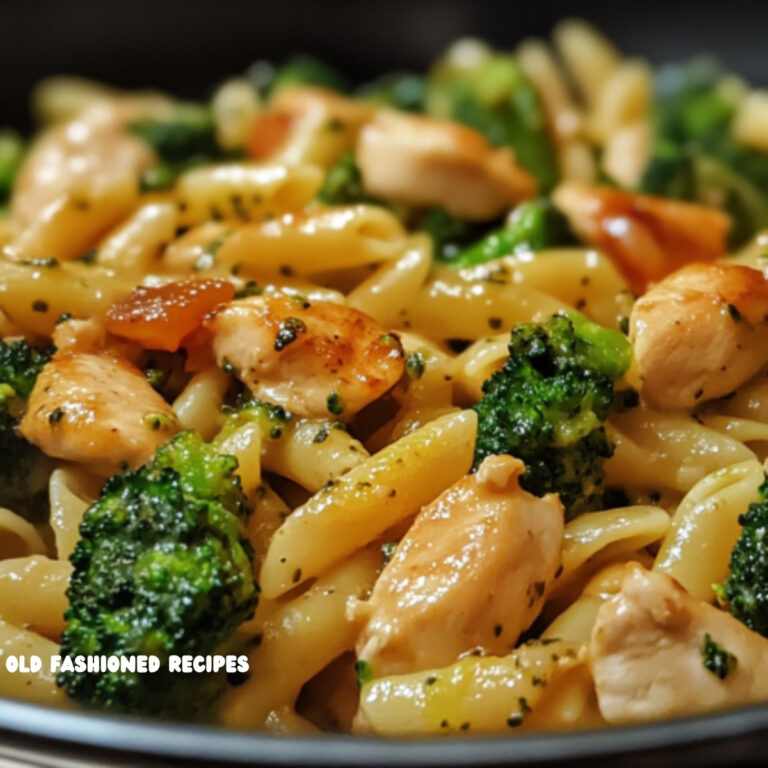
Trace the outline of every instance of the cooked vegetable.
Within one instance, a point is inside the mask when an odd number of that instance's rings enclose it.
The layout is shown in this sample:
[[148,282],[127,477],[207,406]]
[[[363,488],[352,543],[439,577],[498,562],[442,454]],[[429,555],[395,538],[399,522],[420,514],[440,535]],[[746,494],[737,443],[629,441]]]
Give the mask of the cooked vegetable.
[[128,127],[129,132],[148,144],[155,152],[158,163],[143,173],[142,186],[145,191],[161,190],[171,187],[182,172],[194,166],[214,161],[239,156],[239,152],[225,151],[218,143],[212,114],[208,106],[193,104],[180,105],[173,116],[162,120],[148,118],[131,123]]
[[514,211],[504,227],[492,231],[448,260],[447,264],[456,269],[461,269],[482,264],[497,258],[515,253],[541,250],[572,241],[566,219],[546,198],[521,203]]
[[10,196],[15,178],[25,155],[25,144],[19,135],[10,130],[0,130],[0,206],[5,204]]
[[366,194],[363,188],[361,172],[356,164],[353,152],[348,152],[341,156],[337,162],[328,170],[322,186],[317,195],[319,201],[329,205],[340,205],[370,202],[378,202]]
[[369,100],[378,106],[387,107],[405,111],[423,112],[426,106],[427,88],[427,82],[425,78],[419,75],[404,73],[393,73],[361,87],[359,91],[360,96]]
[[510,355],[502,370],[492,375],[483,385],[484,396],[474,407],[479,416],[475,468],[489,455],[508,454],[522,459],[527,467],[520,480],[521,487],[538,496],[551,492],[558,492],[569,517],[589,509],[599,508],[602,503],[603,460],[612,455],[613,448],[606,437],[603,425],[613,401],[615,383],[627,369],[631,360],[631,346],[621,334],[596,325],[577,315],[555,315],[543,323],[520,324],[512,330],[509,348]]
[[438,62],[429,75],[428,84],[427,111],[434,116],[457,120],[479,130],[494,146],[508,146],[512,148],[520,164],[537,178],[541,191],[546,192],[556,184],[558,175],[555,153],[548,132],[545,117],[535,89],[510,55],[490,52],[473,65],[460,67],[445,59]]
[[158,450],[154,459],[136,471],[114,476],[106,483],[98,501],[87,510],[80,528],[81,537],[71,558],[74,571],[67,594],[69,601],[61,647],[62,656],[82,654],[128,656],[147,653],[161,658],[161,669],[153,674],[134,672],[83,673],[62,671],[56,680],[70,696],[85,705],[113,711],[169,717],[192,716],[205,710],[217,693],[222,680],[219,676],[174,674],[167,672],[167,660],[171,654],[206,654],[215,651],[256,608],[258,589],[252,574],[252,551],[243,533],[247,513],[239,479],[233,474],[238,462],[233,457],[220,455],[193,433],[186,431]]
[[0,341],[0,506],[9,506],[35,519],[46,504],[47,483],[53,463],[41,452],[18,434],[18,422],[38,375],[51,356],[51,350],[39,350],[22,340],[8,342]]
[[658,90],[655,108],[655,135],[651,160],[641,182],[641,191],[704,203],[721,208],[730,214],[733,222],[730,234],[731,244],[737,245],[768,224],[768,156],[737,143],[732,134],[732,125],[737,105],[737,98],[725,74],[716,63],[709,60],[694,60],[685,65],[663,69],[657,77]]
[[429,234],[433,240],[435,257],[449,264],[461,254],[463,250],[483,236],[488,232],[488,222],[479,223],[467,221],[454,216],[441,208],[431,208],[426,212],[417,225],[419,229]]
[[345,77],[334,68],[316,58],[306,55],[299,55],[290,59],[273,73],[267,86],[268,93],[272,95],[287,87],[294,86],[318,86],[337,91],[347,91],[349,86]]
[[259,425],[262,435],[268,436],[272,439],[277,439],[281,437],[285,425],[292,420],[292,415],[281,406],[268,403],[254,397],[243,398],[233,407],[225,406],[224,411],[226,415],[226,419],[217,440],[224,440],[239,427],[251,422],[256,421]]
[[746,513],[739,517],[739,522],[742,528],[740,536],[731,553],[728,576],[724,584],[717,587],[717,593],[720,600],[726,604],[730,612],[745,625],[764,636],[768,637],[768,476],[759,489],[760,501],[750,504]]

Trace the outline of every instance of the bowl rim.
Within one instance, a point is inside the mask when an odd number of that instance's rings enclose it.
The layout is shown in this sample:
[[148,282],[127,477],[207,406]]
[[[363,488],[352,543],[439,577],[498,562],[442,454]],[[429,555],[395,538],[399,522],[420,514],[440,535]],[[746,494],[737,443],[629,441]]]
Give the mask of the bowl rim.
[[468,736],[455,738],[385,739],[379,737],[326,734],[322,736],[281,736],[260,732],[234,731],[207,725],[161,723],[128,717],[67,711],[0,697],[0,733],[23,740],[27,747],[35,748],[35,739],[55,742],[65,749],[92,748],[113,753],[140,755],[161,759],[219,762],[225,757],[229,764],[288,766],[411,766],[543,765],[559,761],[577,761],[595,757],[605,758],[698,746],[768,732],[768,704],[758,704],[705,715],[691,716],[658,722],[578,731],[509,735]]

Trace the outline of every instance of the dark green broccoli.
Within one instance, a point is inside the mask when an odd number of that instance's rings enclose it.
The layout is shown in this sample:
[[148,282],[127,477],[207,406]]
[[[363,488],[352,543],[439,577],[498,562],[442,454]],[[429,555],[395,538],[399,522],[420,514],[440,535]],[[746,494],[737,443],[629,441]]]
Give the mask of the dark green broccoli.
[[262,435],[268,436],[272,439],[280,438],[286,425],[291,421],[292,415],[281,406],[272,404],[253,397],[242,398],[234,407],[225,406],[223,410],[226,415],[226,419],[217,439],[222,440],[229,436],[234,431],[245,424],[257,421],[260,427]]
[[259,592],[252,573],[252,550],[243,533],[247,512],[234,457],[220,455],[196,434],[185,431],[157,451],[155,458],[138,470],[114,476],[107,481],[98,500],[86,511],[80,529],[81,538],[71,557],[73,573],[67,593],[69,604],[61,646],[61,656],[94,655],[132,656],[141,654],[156,655],[162,663],[156,674],[108,672],[102,674],[61,671],[56,681],[71,697],[89,707],[129,713],[170,717],[192,717],[204,711],[218,692],[221,679],[216,676],[170,674],[165,665],[170,654],[209,654],[230,638],[236,627],[253,614]]
[[738,662],[737,657],[725,649],[724,646],[717,642],[707,633],[704,638],[701,648],[702,663],[705,668],[721,680],[725,679],[736,667]]
[[498,225],[498,222],[492,225],[486,222],[472,222],[458,218],[441,208],[431,208],[418,220],[413,223],[413,227],[430,235],[434,245],[434,253],[437,260],[446,263],[450,263],[460,255],[463,251],[488,233],[489,229]]
[[447,264],[456,269],[462,269],[485,263],[494,259],[520,252],[535,251],[572,242],[572,238],[565,217],[545,198],[524,202],[515,209],[506,226],[492,231],[468,247],[460,251],[452,258],[445,259]]
[[693,201],[721,208],[731,215],[732,225],[730,235],[731,245],[738,245],[768,224],[768,156],[739,144],[733,136],[732,124],[738,103],[724,71],[713,61],[699,59],[686,64],[662,69],[657,76],[657,93],[654,108],[655,134],[651,158],[640,184],[642,192]]
[[542,193],[550,190],[558,180],[556,155],[549,134],[544,113],[535,89],[511,55],[496,53],[490,53],[475,66],[458,68],[445,61],[438,62],[429,75],[428,86],[427,111],[434,116],[460,121],[479,131],[494,145],[511,147],[520,163],[537,178]]
[[157,162],[142,175],[142,186],[145,191],[165,189],[172,186],[180,174],[192,167],[212,161],[238,157],[240,153],[224,150],[218,143],[212,114],[208,106],[193,104],[178,106],[173,115],[163,119],[147,118],[133,122],[128,127],[128,131],[139,138],[151,147],[157,156]]
[[742,529],[740,536],[733,548],[731,553],[728,576],[724,584],[717,587],[716,592],[720,601],[726,604],[732,615],[754,631],[768,637],[768,476],[759,489],[760,501],[750,504],[746,512],[738,518]]
[[613,402],[614,385],[631,363],[631,346],[621,334],[594,324],[575,314],[558,314],[542,323],[519,324],[512,330],[509,348],[510,355],[502,370],[492,375],[483,385],[484,396],[473,406],[478,414],[478,434],[475,455],[475,468],[489,455],[508,454],[519,458],[527,464],[520,485],[539,497],[549,492],[558,492],[569,517],[602,504],[603,459],[611,456],[613,449],[606,436],[603,425]]
[[8,342],[0,341],[0,505],[13,507],[32,519],[39,519],[46,504],[47,483],[53,463],[41,452],[18,434],[18,424],[26,402],[43,367],[50,360],[51,350],[39,350],[23,340]]
[[368,202],[379,203],[368,195],[364,192],[361,173],[356,163],[353,152],[347,152],[328,170],[322,186],[317,195],[317,199],[323,203],[331,205],[342,205]]
[[317,86],[337,91],[344,92],[349,89],[349,84],[346,78],[333,67],[311,56],[305,55],[299,55],[292,58],[280,67],[272,71],[265,89],[270,96],[289,86]]
[[397,72],[382,77],[371,83],[365,85],[358,89],[358,94],[378,106],[387,107],[403,111],[423,112],[426,104],[427,90],[427,82],[425,78],[419,75]]
[[4,205],[9,199],[16,175],[25,156],[25,144],[19,135],[12,130],[0,130],[0,205]]

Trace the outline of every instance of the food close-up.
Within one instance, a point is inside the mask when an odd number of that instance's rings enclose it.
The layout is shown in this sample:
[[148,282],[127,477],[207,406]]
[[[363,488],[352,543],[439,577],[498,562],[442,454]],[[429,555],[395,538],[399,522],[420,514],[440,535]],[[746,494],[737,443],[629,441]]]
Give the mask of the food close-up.
[[290,736],[338,733],[380,738],[502,736],[599,729],[709,714],[768,701],[768,93],[708,57],[659,66],[623,50],[586,20],[564,20],[550,34],[502,49],[470,36],[454,42],[424,71],[394,71],[363,82],[310,55],[258,62],[191,102],[160,90],[130,90],[67,75],[44,78],[31,93],[35,131],[0,130],[0,647],[4,658],[42,658],[42,667],[0,665],[0,696],[55,709]]

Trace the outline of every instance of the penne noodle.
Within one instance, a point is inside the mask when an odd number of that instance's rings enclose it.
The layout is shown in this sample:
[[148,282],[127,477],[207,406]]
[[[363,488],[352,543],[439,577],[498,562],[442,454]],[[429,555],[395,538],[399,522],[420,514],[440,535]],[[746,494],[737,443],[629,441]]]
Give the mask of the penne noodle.
[[[388,446],[341,477],[326,489],[320,491],[291,515],[275,534],[264,561],[260,582],[263,593],[267,598],[276,597],[308,579],[322,573],[341,559],[374,540],[387,529],[416,512],[468,471],[472,462],[476,417],[470,410],[441,417]],[[321,550],[313,542],[319,540],[327,542]]]

